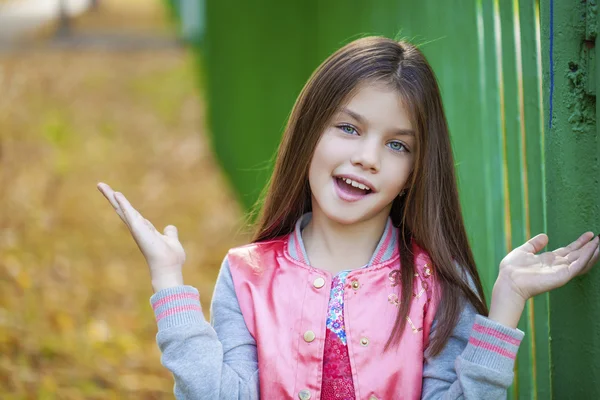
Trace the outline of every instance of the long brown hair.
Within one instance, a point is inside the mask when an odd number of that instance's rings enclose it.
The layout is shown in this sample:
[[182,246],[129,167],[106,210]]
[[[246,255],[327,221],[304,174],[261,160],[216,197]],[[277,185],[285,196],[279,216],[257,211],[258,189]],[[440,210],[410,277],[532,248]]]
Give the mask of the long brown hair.
[[[262,206],[253,242],[265,241],[292,232],[296,221],[305,213],[311,210],[311,195],[308,180],[308,172],[313,153],[324,129],[340,106],[349,100],[361,84],[374,82],[383,83],[397,90],[409,113],[417,141],[414,169],[407,185],[408,193],[394,201],[390,214],[393,222],[400,230],[399,247],[401,258],[401,267],[398,274],[401,285],[401,301],[394,328],[385,348],[400,341],[412,299],[414,270],[413,241],[428,253],[434,265],[434,275],[442,289],[437,315],[437,328],[428,350],[431,355],[439,354],[448,340],[461,312],[462,299],[466,298],[480,314],[487,315],[487,309],[481,283],[467,237],[460,206],[449,132],[435,75],[422,53],[414,45],[381,37],[365,37],[347,44],[324,61],[311,76],[298,97],[289,119],[278,151],[273,173],[262,201]],[[475,283],[477,294],[469,288],[469,278]]]

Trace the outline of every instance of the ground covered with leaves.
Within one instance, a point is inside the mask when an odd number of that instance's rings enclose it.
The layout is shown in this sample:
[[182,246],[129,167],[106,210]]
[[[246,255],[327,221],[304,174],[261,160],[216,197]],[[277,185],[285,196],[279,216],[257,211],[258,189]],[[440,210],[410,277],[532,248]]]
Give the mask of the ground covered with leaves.
[[[26,51],[0,55],[0,391],[3,399],[87,399],[134,398],[147,399],[172,398],[173,378],[162,366],[155,341],[156,327],[149,299],[152,292],[146,264],[124,224],[95,186],[100,180],[123,192],[137,209],[161,231],[167,224],[175,224],[187,254],[185,280],[199,289],[206,315],[217,271],[227,249],[246,240],[239,232],[244,217],[212,154],[204,120],[202,89],[198,84],[199,65],[185,48],[176,47],[124,52],[74,50]],[[141,24],[162,32],[169,23],[159,1],[141,11],[130,5],[128,18],[148,18]],[[114,21],[101,11],[78,19],[76,27],[101,26]]]

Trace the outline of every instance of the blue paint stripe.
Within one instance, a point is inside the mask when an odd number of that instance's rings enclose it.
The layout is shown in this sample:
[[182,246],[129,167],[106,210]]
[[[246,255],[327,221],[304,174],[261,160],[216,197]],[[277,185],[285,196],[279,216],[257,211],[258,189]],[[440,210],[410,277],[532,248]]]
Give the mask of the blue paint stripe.
[[553,5],[553,0],[550,0],[550,19],[549,24],[550,28],[549,33],[549,52],[550,64],[549,69],[550,77],[549,100],[549,129],[553,128],[552,127],[553,109],[553,102],[554,80],[554,75],[553,52]]

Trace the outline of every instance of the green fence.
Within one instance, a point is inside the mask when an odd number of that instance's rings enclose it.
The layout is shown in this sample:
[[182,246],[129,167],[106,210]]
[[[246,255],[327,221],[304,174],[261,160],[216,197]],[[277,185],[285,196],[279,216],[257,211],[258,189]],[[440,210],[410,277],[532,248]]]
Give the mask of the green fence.
[[[407,17],[404,25],[410,33],[434,41],[422,47],[438,74],[452,133],[465,220],[479,269],[488,295],[497,275],[499,262],[506,253],[540,231],[545,231],[543,147],[543,119],[539,23],[539,7],[535,2],[499,1],[457,1],[454,7],[425,6],[426,12],[414,13],[415,17]],[[512,398],[550,398],[548,296],[539,296],[528,304],[519,327],[527,333],[519,352]]]
[[[596,30],[589,32],[595,13],[595,1],[563,2],[555,11],[552,2],[530,0],[379,1],[333,0],[325,2],[314,0],[234,2],[212,0],[206,3],[206,40],[204,44],[208,112],[214,147],[224,168],[247,208],[255,202],[271,170],[271,159],[296,96],[314,68],[333,51],[357,37],[373,34],[405,38],[420,45],[437,73],[452,134],[464,214],[473,249],[488,297],[498,272],[498,263],[508,251],[539,232],[549,232],[552,248],[566,243],[587,229],[599,229],[598,138],[594,122],[578,123],[582,108],[589,115],[589,107],[595,107],[595,89],[586,91],[584,102],[588,108],[558,101],[558,90],[574,92],[575,101],[581,97],[570,60],[584,58],[593,65],[592,50],[582,55],[582,46],[592,49]],[[598,352],[600,339],[593,314],[600,316],[596,274],[591,274],[587,282],[579,281],[549,295],[539,296],[529,303],[519,327],[527,333],[518,355],[515,380],[510,396],[515,399],[600,398],[600,383],[592,378],[600,359]],[[548,130],[550,70],[553,70],[555,126]],[[551,47],[551,20],[563,30]],[[550,49],[558,46],[564,48],[550,69]],[[570,182],[565,192],[564,181]]]
[[[600,56],[595,45],[597,30],[597,0],[571,2],[554,0],[542,4],[543,69],[545,121],[546,126],[545,145],[547,216],[547,224],[551,247],[556,247],[568,242],[585,230],[600,231],[600,185],[599,176],[600,135],[596,121],[596,107],[598,72],[596,61]],[[596,270],[568,285],[551,293],[549,315],[551,338],[552,391],[555,399],[600,399],[600,381],[598,373],[600,369],[600,271]]]

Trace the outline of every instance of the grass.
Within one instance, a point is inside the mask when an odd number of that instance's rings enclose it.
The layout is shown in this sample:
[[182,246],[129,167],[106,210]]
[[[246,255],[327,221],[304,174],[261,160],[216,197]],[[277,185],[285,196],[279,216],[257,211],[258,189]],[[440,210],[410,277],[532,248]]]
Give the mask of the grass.
[[[0,57],[0,248],[0,391],[5,399],[98,399],[129,398],[152,399],[172,398],[172,375],[162,367],[155,340],[156,326],[148,300],[152,292],[146,264],[124,224],[95,187],[100,180],[123,192],[137,209],[160,229],[169,224],[177,225],[188,259],[185,268],[186,282],[197,287],[206,313],[218,269],[227,249],[244,241],[237,233],[243,214],[215,161],[207,139],[202,94],[196,85],[197,67],[185,50],[175,48],[131,53],[89,52],[59,52],[21,53]],[[153,10],[145,10],[149,20],[137,24],[168,31],[158,3]],[[105,26],[89,14],[77,21],[76,27]],[[104,10],[97,17],[111,19]],[[129,5],[131,20],[136,7]]]

